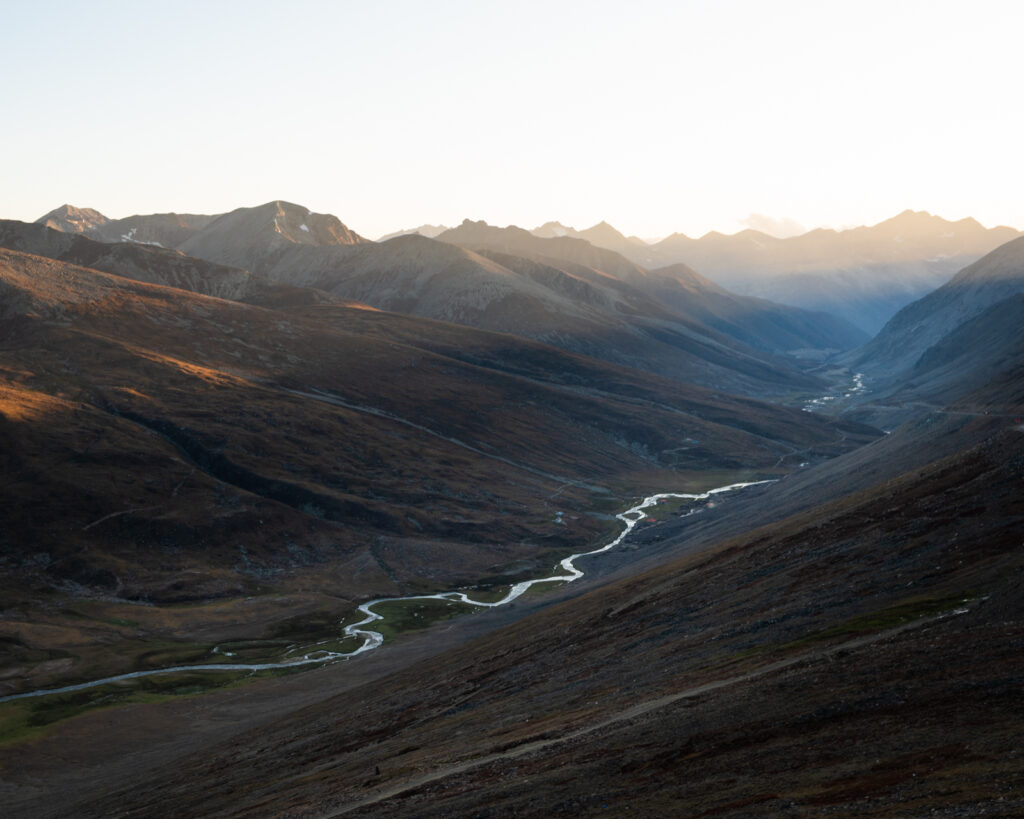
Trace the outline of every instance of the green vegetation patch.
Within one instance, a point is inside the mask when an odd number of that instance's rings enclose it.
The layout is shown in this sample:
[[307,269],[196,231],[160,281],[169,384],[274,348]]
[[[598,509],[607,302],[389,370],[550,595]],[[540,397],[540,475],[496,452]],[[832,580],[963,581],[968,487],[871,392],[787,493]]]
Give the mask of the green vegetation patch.
[[311,643],[306,643],[294,646],[283,655],[283,660],[288,661],[299,659],[305,656],[309,656],[315,659],[328,652],[347,654],[352,653],[363,645],[364,640],[354,637],[340,637]]
[[[546,550],[515,566],[508,568],[504,574],[486,576],[479,579],[476,583],[477,587],[491,588],[503,586],[508,587],[516,583],[544,577],[561,570],[556,569],[560,561],[577,551],[584,552],[604,545],[616,535],[609,537],[603,539],[591,546],[564,547]],[[621,530],[621,523],[614,528],[616,534]]]
[[962,593],[942,597],[916,598],[873,612],[853,618],[824,630],[813,632],[783,645],[782,648],[791,648],[836,638],[854,637],[858,635],[887,630],[922,618],[935,616],[952,611],[977,598],[977,593]]
[[135,664],[136,670],[145,670],[182,665],[223,662],[222,660],[212,653],[213,645],[173,641],[147,641],[144,645],[149,648],[138,655]]
[[688,512],[693,509],[705,506],[709,501],[705,499],[696,500],[688,498],[666,498],[652,506],[648,507],[643,510],[649,517],[653,517],[658,520],[662,520],[668,516],[683,512]]
[[82,604],[79,608],[65,607],[61,613],[66,617],[72,620],[80,620],[116,626],[122,628],[136,628],[140,627],[140,622],[125,618],[113,617],[96,615],[79,609],[86,607]]
[[288,649],[294,645],[292,641],[283,639],[265,639],[261,640],[241,640],[222,643],[217,646],[217,653],[211,653],[207,660],[212,663],[263,663],[278,662]]
[[240,682],[250,672],[200,672],[188,671],[130,679],[76,691],[17,700],[0,705],[0,745],[13,744],[42,734],[52,725],[96,709],[125,704],[158,702],[172,697],[193,696]]
[[538,597],[566,584],[566,581],[558,580],[551,580],[536,583],[532,585],[525,591],[521,597],[523,599]]
[[366,626],[367,629],[381,633],[387,642],[404,632],[424,629],[438,622],[444,621],[469,612],[480,610],[476,607],[459,602],[433,599],[415,599],[382,602],[374,605],[371,610],[384,618]]
[[292,641],[310,641],[320,639],[325,639],[339,635],[343,630],[341,614],[323,608],[315,611],[289,618],[275,623],[269,633],[276,638],[281,638]]

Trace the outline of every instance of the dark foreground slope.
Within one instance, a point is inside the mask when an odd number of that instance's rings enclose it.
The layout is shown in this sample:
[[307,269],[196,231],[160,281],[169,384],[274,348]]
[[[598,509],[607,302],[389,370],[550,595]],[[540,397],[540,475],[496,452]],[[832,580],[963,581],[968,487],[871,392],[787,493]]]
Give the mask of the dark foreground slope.
[[[1024,724],[1024,606],[1021,593],[1024,455],[1024,431],[1012,415],[1022,410],[1005,391],[999,414],[935,413],[891,434],[874,464],[861,450],[823,465],[819,481],[846,469],[874,468],[874,478],[854,479],[824,503],[688,554],[686,539],[675,542],[680,558],[546,610],[467,645],[306,709],[173,767],[153,780],[81,807],[81,815],[102,815],[117,808],[130,817],[196,813],[223,816],[545,816],[553,813],[629,815],[1019,815],[1024,809],[1024,765],[1018,747]],[[778,493],[806,495],[816,476],[807,470],[802,491],[778,483]],[[931,457],[921,451],[928,425],[937,444]],[[754,500],[769,510],[776,499],[771,488]]]

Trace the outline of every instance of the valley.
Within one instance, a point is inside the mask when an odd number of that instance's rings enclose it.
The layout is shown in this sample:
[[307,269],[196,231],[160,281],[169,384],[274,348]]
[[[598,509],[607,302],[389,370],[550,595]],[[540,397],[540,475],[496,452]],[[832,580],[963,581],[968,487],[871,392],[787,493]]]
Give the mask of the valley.
[[0,437],[8,510],[3,533],[0,627],[0,796],[15,816],[143,816],[528,815],[776,815],[811,811],[912,815],[966,805],[1018,809],[1024,773],[1014,751],[1020,715],[1022,449],[1019,303],[1024,287],[1023,240],[1011,239],[890,319],[873,340],[835,317],[731,293],[680,261],[661,269],[640,266],[608,229],[543,235],[471,221],[440,233],[370,242],[332,216],[278,201],[217,216],[162,214],[110,221],[94,210],[58,209],[36,223],[0,222]]
[[[385,628],[390,636],[410,628],[396,627],[392,620],[402,620],[402,609],[422,601],[439,601],[448,605],[432,616],[417,611],[411,616],[423,619],[412,628],[427,628],[435,622],[477,608],[492,608],[509,604],[535,587],[550,588],[552,584],[571,583],[585,574],[573,564],[576,559],[605,552],[621,544],[641,521],[653,521],[644,510],[670,498],[682,499],[691,503],[712,498],[722,493],[735,491],[758,483],[738,483],[711,489],[700,494],[660,493],[646,497],[639,504],[614,516],[624,524],[624,529],[615,539],[595,549],[571,555],[559,561],[558,568],[565,573],[516,582],[506,591],[488,592],[497,599],[484,600],[475,592],[451,591],[432,594],[376,599],[359,605],[357,610],[365,618],[339,627],[340,633],[332,637],[329,626],[324,633],[325,638],[303,646],[285,641],[241,641],[212,647],[209,662],[131,672],[67,686],[22,692],[0,697],[0,703],[29,698],[74,692],[150,677],[201,671],[230,672],[258,672],[276,670],[299,670],[303,667],[344,660],[381,647],[387,637],[376,628]],[[247,649],[282,649],[284,653],[278,661],[258,663],[217,662],[219,658],[233,657]],[[701,509],[693,508],[688,514],[698,513]],[[347,644],[356,646],[348,650],[342,649]],[[109,702],[110,694],[105,692],[103,698]]]
[[22,3],[5,8],[0,267],[0,819],[586,819],[1024,818],[1024,255],[1020,3],[753,2],[527,3],[227,3]]

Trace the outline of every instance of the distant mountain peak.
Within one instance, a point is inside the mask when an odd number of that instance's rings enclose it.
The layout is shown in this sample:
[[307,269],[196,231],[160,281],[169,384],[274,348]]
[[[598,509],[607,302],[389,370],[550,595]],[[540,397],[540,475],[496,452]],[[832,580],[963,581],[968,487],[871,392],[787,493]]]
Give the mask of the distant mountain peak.
[[429,238],[433,238],[450,229],[448,226],[442,225],[423,224],[415,228],[399,230],[379,237],[376,241],[383,242],[402,236],[413,235],[417,235]]
[[541,226],[529,232],[539,238],[556,238],[567,237],[585,240],[595,246],[623,253],[631,249],[646,248],[647,244],[644,240],[634,237],[627,237],[613,226],[604,220],[584,230],[580,231],[556,221],[550,221]]
[[549,221],[529,232],[540,238],[552,238],[570,235],[574,235],[576,232],[574,228],[566,226],[558,221]]
[[179,250],[194,256],[259,272],[269,256],[301,246],[310,246],[322,248],[362,244],[370,241],[351,230],[334,215],[314,213],[306,207],[279,200],[275,200],[255,207],[243,207],[217,217],[177,246]]
[[68,233],[82,233],[107,223],[111,220],[92,208],[80,208],[65,204],[36,219],[36,223],[42,224],[48,227]]
[[625,240],[625,236],[619,231],[607,222],[603,220],[589,228],[579,232],[579,235],[585,237],[587,236],[612,238],[620,240]]
[[888,223],[893,224],[903,224],[928,225],[937,222],[946,222],[940,217],[932,214],[926,210],[916,211],[911,209],[907,209],[888,220],[884,220],[882,224]]
[[351,230],[334,215],[313,213],[308,207],[281,200],[275,200],[253,208],[241,208],[229,214],[240,224],[247,224],[250,229],[268,228],[290,243],[299,244],[327,245],[356,244],[368,241]]

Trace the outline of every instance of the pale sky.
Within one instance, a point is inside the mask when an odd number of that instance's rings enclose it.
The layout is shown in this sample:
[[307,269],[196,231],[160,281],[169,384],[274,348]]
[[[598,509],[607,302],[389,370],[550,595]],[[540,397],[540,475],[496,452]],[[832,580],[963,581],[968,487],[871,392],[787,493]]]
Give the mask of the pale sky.
[[647,237],[757,226],[784,232],[819,226],[873,224],[908,208],[1024,229],[1024,109],[1021,92],[1024,4],[1018,0],[754,1],[514,2],[175,2],[0,2],[3,126],[0,130],[0,218],[31,220],[66,202],[116,217],[155,212],[215,213],[281,198],[334,214],[365,237],[428,223],[458,224],[465,217],[530,228],[552,219],[583,229],[603,219],[627,233]]

